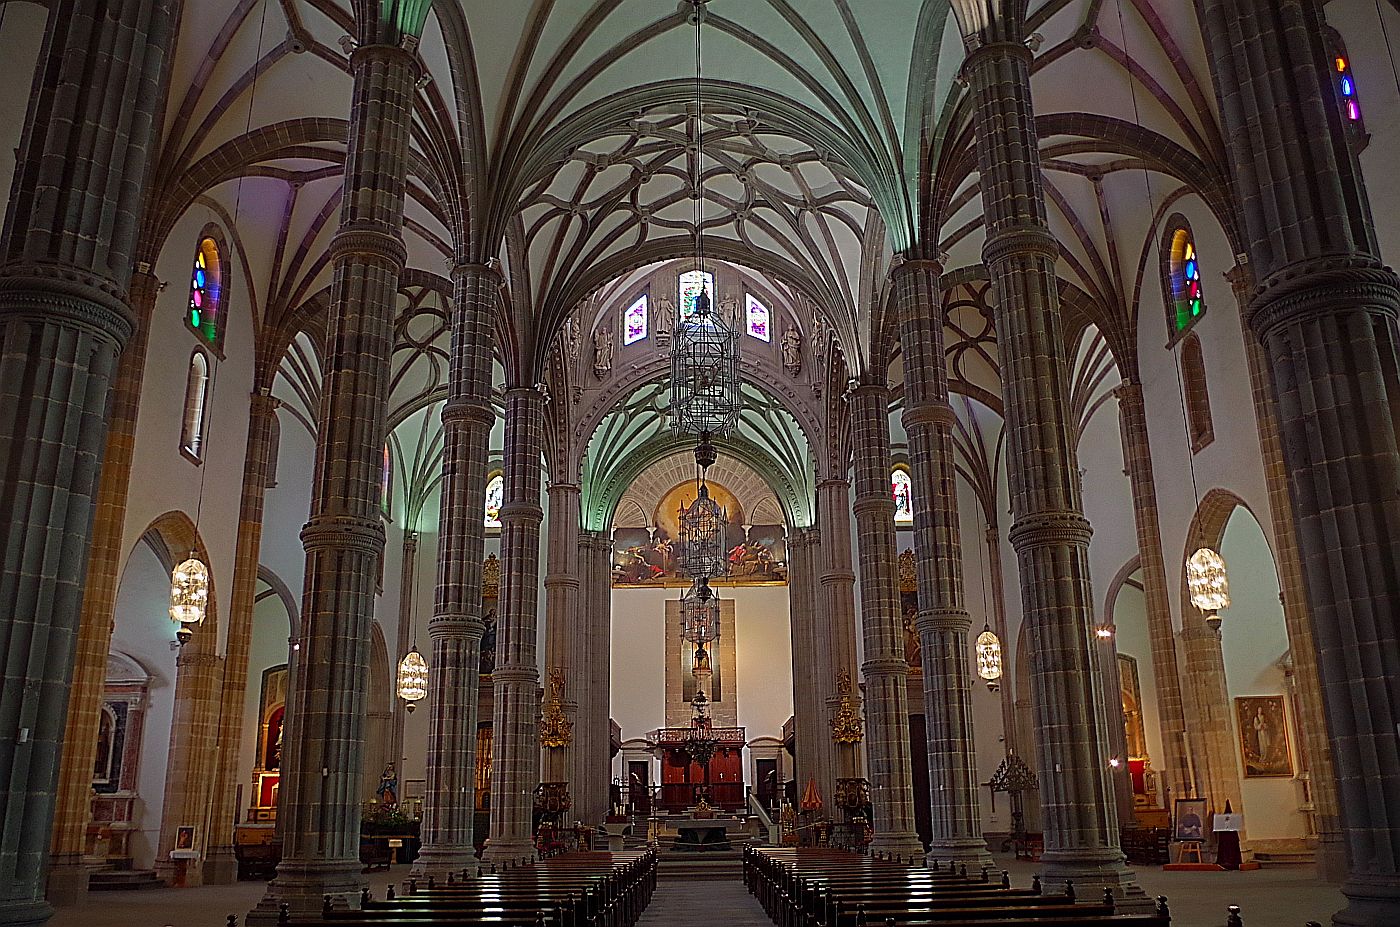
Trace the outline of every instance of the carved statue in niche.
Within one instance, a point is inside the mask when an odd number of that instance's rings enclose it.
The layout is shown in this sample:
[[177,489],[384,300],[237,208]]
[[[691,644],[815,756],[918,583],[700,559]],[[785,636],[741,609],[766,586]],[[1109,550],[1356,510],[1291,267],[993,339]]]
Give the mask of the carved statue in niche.
[[564,322],[563,331],[563,337],[565,349],[568,359],[572,363],[576,363],[578,359],[580,350],[580,338],[579,325],[574,315],[571,314]]
[[791,376],[795,376],[800,373],[802,364],[802,336],[795,326],[789,326],[785,331],[781,340],[781,353],[783,366]]
[[726,322],[737,329],[741,322],[739,314],[739,300],[731,294],[720,300],[720,317]]
[[653,332],[659,346],[664,347],[668,345],[672,332],[676,311],[674,301],[668,296],[662,295],[656,299],[656,310],[653,321]]
[[594,372],[599,379],[603,379],[610,373],[613,363],[613,336],[611,331],[607,329],[600,329],[595,332],[594,339]]
[[811,380],[813,392],[817,398],[821,398],[825,368],[827,344],[826,335],[827,326],[820,314],[813,316],[811,325],[810,338],[812,362]]

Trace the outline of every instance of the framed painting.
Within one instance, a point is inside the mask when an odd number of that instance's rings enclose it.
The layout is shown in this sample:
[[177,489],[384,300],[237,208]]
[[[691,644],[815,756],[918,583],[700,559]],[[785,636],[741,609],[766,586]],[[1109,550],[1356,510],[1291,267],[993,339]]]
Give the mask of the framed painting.
[[1192,798],[1188,799],[1177,799],[1174,804],[1173,829],[1173,839],[1179,841],[1203,841],[1209,837],[1205,824],[1208,819],[1208,800],[1203,798]]
[[1294,773],[1288,737],[1284,695],[1235,697],[1234,704],[1245,778],[1263,778],[1292,777]]

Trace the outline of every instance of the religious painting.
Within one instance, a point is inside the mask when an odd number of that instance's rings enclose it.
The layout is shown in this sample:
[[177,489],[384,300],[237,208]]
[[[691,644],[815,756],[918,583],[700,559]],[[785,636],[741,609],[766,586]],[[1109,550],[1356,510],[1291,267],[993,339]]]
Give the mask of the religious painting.
[[1176,799],[1174,808],[1173,839],[1180,841],[1202,841],[1208,838],[1206,823],[1208,819],[1208,803],[1206,799],[1192,798],[1190,799]]
[[672,539],[656,529],[636,528],[619,528],[614,534],[613,585],[618,586],[664,584],[666,580],[677,576],[676,548]]
[[737,584],[757,582],[786,582],[787,574],[785,537],[782,526],[778,525],[750,526],[746,539],[731,547],[728,552],[731,579]]
[[175,841],[174,849],[178,851],[190,851],[194,849],[196,828],[192,825],[182,825],[177,827]]
[[1280,695],[1235,697],[1235,709],[1245,778],[1291,777],[1294,773],[1288,739],[1284,697]]
[[1124,719],[1127,751],[1130,758],[1143,758],[1147,756],[1146,735],[1142,711],[1142,701],[1138,662],[1136,658],[1120,652],[1117,656],[1119,675],[1121,704]]

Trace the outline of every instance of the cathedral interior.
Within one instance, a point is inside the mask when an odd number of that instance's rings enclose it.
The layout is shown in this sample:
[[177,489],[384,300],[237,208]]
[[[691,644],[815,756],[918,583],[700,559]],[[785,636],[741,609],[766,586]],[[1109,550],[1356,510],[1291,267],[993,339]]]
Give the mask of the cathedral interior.
[[7,512],[0,582],[0,926],[412,924],[580,927],[906,924],[1269,927],[1400,925],[1400,303],[1400,179],[1399,0],[0,0],[0,198],[0,507]]

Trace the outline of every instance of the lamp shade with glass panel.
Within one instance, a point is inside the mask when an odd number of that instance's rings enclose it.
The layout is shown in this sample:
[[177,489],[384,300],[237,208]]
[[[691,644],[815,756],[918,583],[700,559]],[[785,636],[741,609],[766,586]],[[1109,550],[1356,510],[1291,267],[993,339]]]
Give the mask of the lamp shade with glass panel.
[[209,574],[207,566],[198,558],[190,557],[173,568],[169,613],[170,617],[178,626],[177,637],[182,645],[190,638],[193,626],[202,622],[206,614],[209,592]]
[[1221,621],[1218,611],[1231,605],[1226,563],[1218,552],[1208,547],[1203,547],[1195,552],[1187,562],[1187,582],[1192,604],[1202,611],[1208,624],[1213,628],[1219,628]]
[[705,579],[728,574],[728,562],[725,544],[725,533],[728,525],[726,509],[709,494],[707,485],[703,481],[698,484],[696,499],[688,506],[682,505],[678,514],[678,540],[680,548],[681,565],[687,575],[693,579]]
[[994,691],[998,690],[1002,673],[1002,648],[1000,640],[988,625],[975,641],[978,676],[987,683],[989,689]]
[[738,367],[739,350],[737,332],[712,311],[708,294],[702,288],[695,298],[695,311],[678,319],[672,338],[671,421],[675,433],[704,436],[727,433],[736,424],[740,406]]
[[416,702],[427,696],[428,665],[421,653],[414,647],[404,656],[399,665],[398,672],[397,695],[407,703],[406,708],[410,713],[414,710]]

